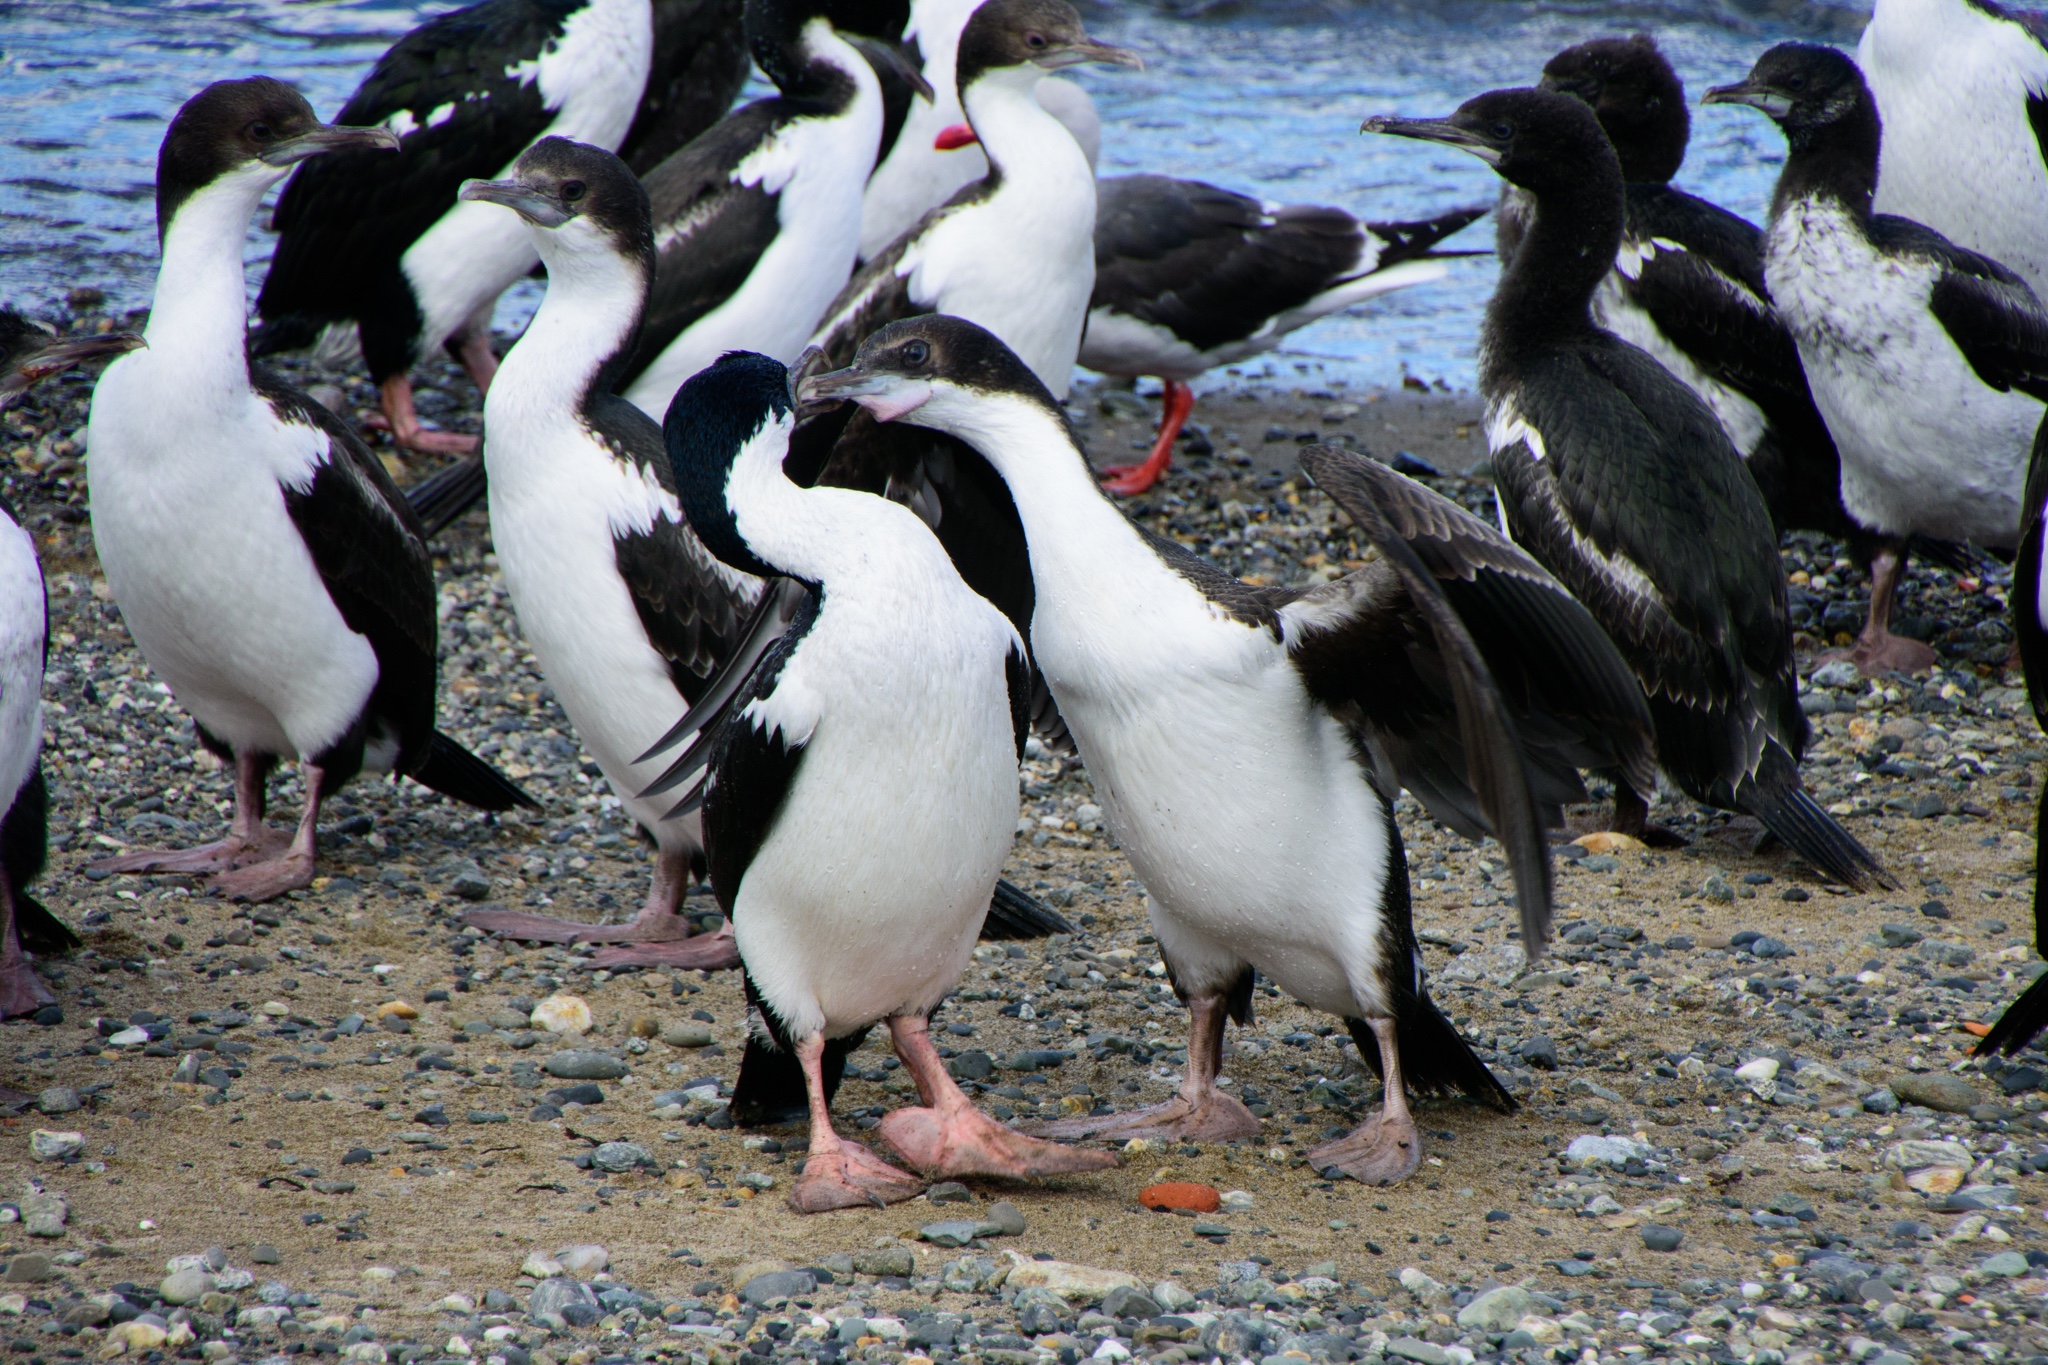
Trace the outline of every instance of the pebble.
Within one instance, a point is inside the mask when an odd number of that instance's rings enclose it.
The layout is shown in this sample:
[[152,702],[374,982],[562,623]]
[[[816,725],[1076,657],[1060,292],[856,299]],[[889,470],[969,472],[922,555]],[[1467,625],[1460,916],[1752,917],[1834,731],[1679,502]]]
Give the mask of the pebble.
[[1158,1211],[1185,1209],[1200,1213],[1217,1212],[1221,1207],[1221,1195],[1213,1186],[1192,1182],[1167,1182],[1149,1186],[1140,1192],[1139,1201],[1144,1207]]
[[1044,1289],[1076,1305],[1095,1304],[1112,1289],[1119,1287],[1140,1288],[1140,1282],[1128,1272],[1056,1260],[1042,1261],[1030,1259],[1015,1252],[1006,1252],[1013,1263],[1005,1287],[1021,1290],[1032,1288]]
[[1977,1090],[1959,1077],[1943,1073],[1916,1075],[1910,1073],[1894,1078],[1889,1084],[1890,1090],[1904,1103],[1919,1105],[1942,1112],[1965,1113],[1984,1100]]
[[10,1258],[4,1280],[10,1283],[36,1283],[49,1278],[52,1269],[49,1258],[37,1253],[23,1253]]
[[1456,1322],[1459,1327],[1479,1331],[1505,1333],[1512,1331],[1522,1318],[1530,1312],[1536,1300],[1525,1288],[1513,1284],[1493,1288],[1477,1295],[1457,1314]]
[[777,1301],[809,1295],[817,1290],[817,1281],[809,1272],[798,1270],[782,1270],[756,1275],[746,1281],[740,1288],[740,1297],[746,1302],[764,1307]]
[[663,1026],[659,1032],[660,1041],[672,1047],[683,1049],[696,1049],[708,1046],[714,1041],[711,1030],[700,1023],[676,1023]]
[[585,1080],[601,1080],[618,1079],[630,1075],[630,1069],[625,1062],[608,1054],[589,1050],[572,1049],[555,1052],[548,1057],[542,1068],[549,1075],[562,1079]]
[[654,1159],[647,1149],[636,1143],[619,1141],[602,1143],[592,1153],[592,1165],[608,1172],[620,1173],[643,1167],[654,1167]]
[[30,1156],[37,1162],[62,1161],[78,1156],[83,1150],[85,1143],[84,1135],[76,1131],[56,1131],[44,1129],[37,1129],[32,1132],[30,1140]]
[[160,1282],[159,1293],[164,1300],[174,1305],[185,1305],[193,1302],[215,1289],[215,1278],[205,1270],[197,1267],[186,1267],[173,1272]]
[[549,996],[535,1005],[531,1013],[530,1022],[533,1028],[560,1035],[579,1036],[589,1032],[593,1024],[590,1007],[584,999],[572,994],[558,993]]
[[566,1246],[557,1251],[554,1258],[566,1274],[586,1279],[608,1268],[610,1261],[608,1249],[599,1244],[585,1243]]
[[893,1246],[854,1252],[851,1258],[853,1268],[857,1273],[880,1277],[907,1277],[916,1271],[916,1256],[909,1247]]
[[979,1220],[945,1220],[926,1224],[920,1227],[918,1234],[921,1239],[942,1247],[960,1247],[978,1236]]
[[83,1107],[84,1102],[77,1090],[70,1087],[58,1086],[44,1089],[38,1097],[35,1106],[40,1113],[50,1116],[77,1111]]
[[589,1326],[602,1316],[602,1307],[590,1286],[579,1280],[568,1276],[558,1276],[541,1280],[534,1288],[528,1302],[528,1314],[537,1322],[545,1324],[549,1317],[557,1318],[570,1326]]
[[1654,1158],[1654,1148],[1630,1138],[1593,1135],[1582,1135],[1570,1141],[1565,1153],[1566,1162],[1582,1166],[1603,1165],[1617,1167],[1623,1166],[1632,1160],[1644,1161]]
[[1643,1244],[1648,1251],[1664,1253],[1674,1252],[1679,1249],[1684,1239],[1683,1230],[1673,1227],[1654,1224],[1644,1224],[1640,1231]]

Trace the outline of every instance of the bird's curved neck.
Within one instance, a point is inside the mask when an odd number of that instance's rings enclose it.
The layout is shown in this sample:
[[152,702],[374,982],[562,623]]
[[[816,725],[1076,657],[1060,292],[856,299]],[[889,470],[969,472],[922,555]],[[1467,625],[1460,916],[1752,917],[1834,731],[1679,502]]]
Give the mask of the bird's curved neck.
[[785,97],[842,107],[858,94],[863,76],[873,83],[872,70],[858,51],[835,31],[830,21],[821,16],[808,18],[794,28],[756,40],[753,45],[755,59]]
[[989,161],[991,181],[1038,185],[1093,179],[1086,157],[1070,132],[1037,100],[1037,89],[1045,74],[1034,66],[986,71],[961,91],[962,109]]
[[146,336],[152,351],[179,355],[185,364],[239,373],[247,383],[246,324],[248,305],[242,252],[250,223],[264,192],[278,177],[266,167],[261,174],[246,171],[229,173],[184,198],[162,231],[162,257]]
[[1831,198],[1843,204],[1858,221],[1870,218],[1878,175],[1881,126],[1876,108],[1867,93],[1861,93],[1847,113],[1821,128],[1788,130],[1788,153],[1773,196],[1772,217],[1798,201],[1821,197]]
[[[504,362],[508,396],[515,391],[528,411],[577,410],[593,396],[610,392],[634,351],[641,328],[652,271],[648,262],[615,250],[609,243],[565,240],[567,234],[592,235],[598,231],[579,218],[553,231],[542,230],[532,233],[549,278],[545,296],[523,336]],[[502,387],[494,381],[492,395]]]
[[1612,267],[1622,239],[1625,215],[1625,193],[1617,164],[1609,156],[1585,174],[1571,177],[1531,193],[1529,218],[1519,248],[1505,270],[1488,308],[1487,329],[1492,340],[1562,334],[1591,328],[1590,302],[1594,291]]

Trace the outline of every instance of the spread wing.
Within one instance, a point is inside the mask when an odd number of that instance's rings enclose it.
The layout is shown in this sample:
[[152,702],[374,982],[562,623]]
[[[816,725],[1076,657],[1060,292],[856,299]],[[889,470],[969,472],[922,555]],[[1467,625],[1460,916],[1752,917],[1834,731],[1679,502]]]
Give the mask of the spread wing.
[[551,125],[555,115],[543,98],[531,63],[561,34],[568,17],[584,6],[584,0],[495,0],[442,15],[406,35],[382,56],[334,121],[347,126],[385,125],[401,135],[399,151],[361,150],[331,153],[302,163],[280,196],[271,226],[281,235],[256,308],[271,324],[298,314],[314,319],[356,316],[365,277],[395,270],[404,251],[453,206],[464,179],[496,177]]
[[[1444,589],[1445,571],[1515,563],[1466,527],[1349,451],[1313,446],[1303,453],[1303,468],[1342,505],[1383,556],[1377,564],[1349,578],[1296,597],[1278,608],[1283,639],[1312,693],[1343,716],[1348,711],[1395,766],[1405,756],[1427,791],[1450,804],[1475,803],[1507,855],[1516,881],[1525,944],[1533,956],[1547,939],[1550,917],[1550,870],[1539,817],[1539,801],[1509,707],[1476,640]],[[1444,715],[1455,715],[1455,736],[1464,761],[1463,781],[1435,758],[1443,749],[1415,742],[1418,721],[1446,736],[1452,727]]]
[[741,163],[799,111],[787,100],[764,100],[734,112],[644,177],[652,208],[657,259],[639,345],[618,387],[624,388],[683,331],[736,293],[779,231],[779,195],[756,184],[744,184],[733,178]]

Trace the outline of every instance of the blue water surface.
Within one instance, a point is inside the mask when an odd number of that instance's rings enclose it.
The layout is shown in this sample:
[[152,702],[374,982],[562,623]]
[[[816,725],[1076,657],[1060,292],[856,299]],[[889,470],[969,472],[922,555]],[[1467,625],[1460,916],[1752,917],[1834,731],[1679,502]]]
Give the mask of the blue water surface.
[[[1854,10],[1794,0],[1761,11],[1718,2],[1543,5],[1512,0],[1453,0],[1435,4],[1390,2],[1268,7],[1248,3],[1184,14],[1138,5],[1091,5],[1090,30],[1144,54],[1144,72],[1081,70],[1105,118],[1103,173],[1146,171],[1201,178],[1278,201],[1336,203],[1368,219],[1407,220],[1494,198],[1498,183],[1480,162],[1450,149],[1357,134],[1360,119],[1376,111],[1439,115],[1480,90],[1532,81],[1551,52],[1588,37],[1646,29],[1657,34],[1694,96],[1708,84],[1736,79],[1768,44],[1795,36],[1852,44],[1862,16]],[[156,260],[152,176],[163,125],[183,100],[210,80],[262,72],[295,82],[324,116],[336,111],[378,55],[403,32],[449,5],[388,0],[69,1],[0,4],[0,301],[46,311],[74,285],[103,288],[117,309],[148,305]],[[1445,282],[1396,294],[1297,333],[1282,353],[1244,371],[1273,383],[1392,384],[1404,373],[1466,389],[1474,383],[1473,340],[1496,267],[1488,255],[1456,262]],[[1680,183],[1753,219],[1761,216],[1783,149],[1773,128],[1748,110],[1696,108],[1693,145]],[[516,330],[535,304],[538,286],[526,283],[500,304],[499,327]],[[246,252],[252,266],[267,258],[272,243],[261,219]],[[1489,219],[1451,245],[1490,246]]]

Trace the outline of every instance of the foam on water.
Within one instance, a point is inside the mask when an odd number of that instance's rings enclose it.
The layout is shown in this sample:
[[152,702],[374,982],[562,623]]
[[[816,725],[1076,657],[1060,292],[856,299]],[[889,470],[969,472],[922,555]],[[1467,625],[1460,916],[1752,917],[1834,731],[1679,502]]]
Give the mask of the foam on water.
[[[1144,53],[1145,72],[1081,70],[1105,118],[1103,173],[1148,171],[1200,178],[1281,201],[1335,203],[1371,219],[1408,219],[1495,198],[1498,183],[1480,162],[1450,149],[1358,134],[1359,121],[1371,112],[1446,113],[1462,99],[1491,87],[1529,83],[1556,49],[1592,36],[1645,29],[1657,33],[1695,98],[1708,84],[1736,80],[1766,46],[1787,37],[1823,37],[1852,45],[1859,15],[1782,0],[1784,8],[1764,13],[1705,0],[1687,4],[1540,4],[1525,0],[1453,0],[1429,5],[1400,3],[1245,7],[1194,18],[1130,4],[1089,8],[1091,30]],[[147,306],[156,259],[152,189],[155,155],[165,122],[183,100],[209,80],[263,73],[295,82],[324,116],[332,116],[376,57],[402,33],[447,5],[364,0],[309,4],[274,0],[65,1],[8,5],[0,31],[0,106],[8,109],[8,138],[0,147],[0,301],[40,310],[78,284],[106,289],[115,308]],[[1473,341],[1496,268],[1490,256],[1456,262],[1446,282],[1398,293],[1297,334],[1285,352],[1245,371],[1292,383],[1306,370],[1355,383],[1392,383],[1404,371],[1466,389],[1474,382]],[[1774,129],[1748,110],[1696,108],[1693,145],[1680,184],[1755,219],[1762,215],[1783,149]],[[500,304],[499,326],[520,326],[538,298],[530,281]],[[251,264],[267,259],[272,243],[261,219],[247,247]],[[1449,245],[1489,248],[1490,218]]]

